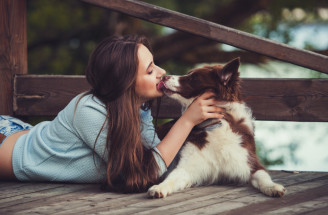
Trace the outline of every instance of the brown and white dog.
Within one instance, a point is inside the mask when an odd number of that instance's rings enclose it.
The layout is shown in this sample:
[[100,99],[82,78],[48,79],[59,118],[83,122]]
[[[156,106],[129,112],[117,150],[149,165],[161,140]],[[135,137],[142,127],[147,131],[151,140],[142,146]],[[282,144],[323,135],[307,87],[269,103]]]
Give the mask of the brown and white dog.
[[250,183],[266,195],[274,197],[280,197],[284,195],[287,190],[281,185],[273,182],[270,176],[265,169],[260,163],[256,153],[253,118],[251,109],[241,100],[240,81],[238,69],[240,64],[239,57],[224,65],[207,66],[191,70],[186,76],[165,76],[159,86],[169,97],[178,101],[182,106],[183,113],[193,101],[196,98],[206,91],[214,91],[218,100],[224,101],[224,105],[219,106],[226,109],[225,118],[219,121],[211,119],[204,122],[193,129],[179,153],[179,159],[177,164],[164,180],[162,183],[152,186],[148,191],[149,197],[158,198],[162,198],[174,192],[193,186],[216,184],[225,182],[242,183]]

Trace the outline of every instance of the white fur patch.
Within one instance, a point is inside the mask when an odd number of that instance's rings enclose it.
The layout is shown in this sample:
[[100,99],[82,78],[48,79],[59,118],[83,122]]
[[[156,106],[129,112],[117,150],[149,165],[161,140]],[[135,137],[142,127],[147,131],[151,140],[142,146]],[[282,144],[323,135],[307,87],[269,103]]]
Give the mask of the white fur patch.
[[275,197],[279,197],[283,196],[286,192],[286,190],[282,185],[275,183],[271,180],[271,178],[267,172],[263,170],[257,170],[252,176],[251,182],[254,187],[258,189],[265,194],[269,196]]

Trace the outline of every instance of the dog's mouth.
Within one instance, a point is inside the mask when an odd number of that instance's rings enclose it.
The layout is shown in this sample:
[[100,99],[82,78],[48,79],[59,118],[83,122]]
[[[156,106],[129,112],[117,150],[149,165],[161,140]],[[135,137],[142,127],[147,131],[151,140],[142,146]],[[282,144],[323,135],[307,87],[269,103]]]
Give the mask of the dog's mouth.
[[173,93],[177,93],[177,92],[170,89],[169,88],[165,83],[165,82],[161,80],[157,85],[157,90],[164,92],[165,94],[169,96],[170,95],[175,94]]

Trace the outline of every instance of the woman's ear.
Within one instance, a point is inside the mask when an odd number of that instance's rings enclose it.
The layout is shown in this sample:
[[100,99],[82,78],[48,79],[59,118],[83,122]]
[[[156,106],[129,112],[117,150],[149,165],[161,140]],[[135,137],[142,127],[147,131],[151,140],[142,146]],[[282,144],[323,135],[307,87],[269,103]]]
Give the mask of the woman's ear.
[[230,79],[232,76],[234,74],[238,72],[238,70],[240,63],[240,57],[236,58],[227,63],[218,73],[221,83],[225,86],[227,85],[230,80]]

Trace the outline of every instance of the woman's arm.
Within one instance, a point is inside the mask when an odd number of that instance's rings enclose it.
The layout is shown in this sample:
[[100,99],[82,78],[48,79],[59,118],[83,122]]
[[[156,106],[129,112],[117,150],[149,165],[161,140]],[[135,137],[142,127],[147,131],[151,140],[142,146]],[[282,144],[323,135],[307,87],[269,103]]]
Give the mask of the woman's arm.
[[221,108],[214,106],[217,102],[216,100],[212,98],[214,94],[210,92],[206,92],[196,99],[188,108],[172,127],[164,138],[157,146],[157,148],[160,152],[163,159],[167,166],[169,166],[185,141],[194,126],[202,122],[207,119],[212,118],[223,118],[223,114],[221,114],[225,111]]

